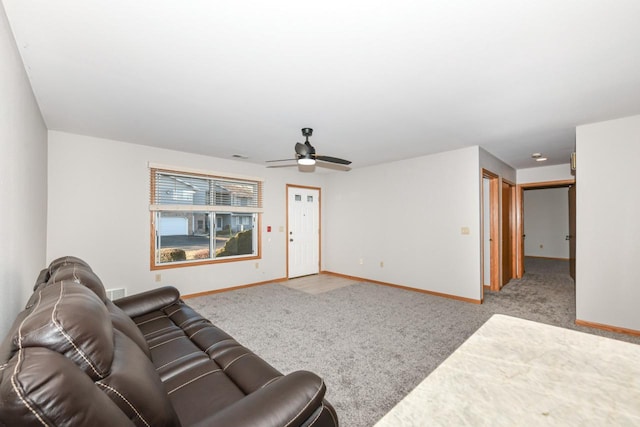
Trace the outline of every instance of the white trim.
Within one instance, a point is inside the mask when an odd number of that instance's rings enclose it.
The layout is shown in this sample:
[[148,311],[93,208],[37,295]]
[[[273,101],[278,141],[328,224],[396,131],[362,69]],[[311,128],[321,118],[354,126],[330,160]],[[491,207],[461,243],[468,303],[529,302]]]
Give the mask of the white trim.
[[225,173],[214,172],[205,170],[191,168],[187,168],[179,166],[166,165],[150,162],[148,162],[148,168],[153,169],[159,169],[165,171],[180,173],[192,173],[196,174],[209,176],[223,178],[229,178],[243,180],[250,180],[255,181],[264,182],[264,178],[258,177],[249,176]]
[[149,211],[180,211],[203,212],[205,213],[212,212],[247,213],[263,213],[263,208],[240,206],[234,206],[200,205],[162,205],[154,204],[149,206]]

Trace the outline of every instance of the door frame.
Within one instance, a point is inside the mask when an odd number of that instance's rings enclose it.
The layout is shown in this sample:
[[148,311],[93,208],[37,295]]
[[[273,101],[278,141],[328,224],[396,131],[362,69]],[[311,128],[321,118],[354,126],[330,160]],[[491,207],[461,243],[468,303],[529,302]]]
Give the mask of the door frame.
[[[505,236],[501,234],[500,238],[501,247],[500,258],[501,268],[504,261],[504,257],[508,256],[511,267],[511,277],[508,279],[518,278],[517,273],[518,267],[517,248],[518,244],[516,236],[517,234],[517,208],[516,210],[517,185],[509,180],[502,179],[500,188],[502,197],[503,185],[507,184],[509,195],[509,203],[508,210],[509,222],[510,224],[508,229],[509,235],[509,246],[512,251],[508,254],[504,254],[504,242]],[[500,273],[499,288],[494,290],[499,290],[507,283],[503,283],[503,272],[501,271]],[[501,208],[500,212],[501,225],[500,229],[501,233],[503,229],[503,212]],[[503,207],[504,202],[501,198],[501,207]]]
[[300,189],[317,190],[318,192],[318,225],[319,229],[318,242],[318,272],[323,271],[321,270],[322,260],[322,193],[320,187],[308,186],[293,184],[286,184],[285,194],[286,206],[285,244],[286,246],[286,277],[289,278],[289,205],[289,193],[290,189],[298,188]]
[[507,255],[510,259],[512,274],[512,278],[516,278],[519,265],[516,248],[519,243],[517,238],[518,210],[518,185],[487,169],[481,168],[481,175],[481,216],[482,220],[481,235],[481,278],[482,300],[484,300],[484,261],[486,255],[484,245],[484,202],[485,198],[483,178],[489,179],[489,191],[490,251],[490,283],[489,290],[498,292],[502,288],[503,272],[503,238],[502,227],[503,223],[502,200],[502,188],[503,184],[509,185],[510,197],[509,211],[510,221],[509,233],[511,240],[511,253]]
[[499,284],[501,275],[500,256],[500,179],[498,175],[484,168],[481,171],[481,183],[485,178],[489,180],[489,195],[484,195],[484,185],[482,185],[482,235],[481,240],[482,244],[481,257],[481,286],[484,293],[484,261],[486,254],[484,248],[484,200],[488,196],[489,204],[489,235],[490,243],[489,247],[490,267],[490,284],[489,288],[492,290],[499,290]]
[[517,184],[516,201],[516,232],[517,266],[516,278],[521,278],[524,273],[524,241],[523,237],[524,225],[524,189],[542,189],[551,188],[568,187],[575,184],[576,182],[575,178],[571,179]]

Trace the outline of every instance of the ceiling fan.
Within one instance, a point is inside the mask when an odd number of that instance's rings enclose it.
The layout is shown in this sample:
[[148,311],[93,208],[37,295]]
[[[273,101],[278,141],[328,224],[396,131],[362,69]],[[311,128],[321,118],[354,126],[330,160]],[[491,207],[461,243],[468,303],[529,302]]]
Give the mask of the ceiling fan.
[[[316,164],[316,161],[324,162],[336,165],[343,165],[345,166],[351,164],[351,161],[331,156],[317,155],[314,147],[310,144],[309,139],[313,132],[313,129],[309,128],[302,128],[302,134],[306,139],[304,143],[297,142],[295,145],[296,158],[292,159],[268,160],[267,163],[279,162],[295,160],[297,161],[297,165],[304,166],[312,166]],[[274,166],[267,166],[270,167],[283,167],[296,166],[294,165],[278,165]],[[322,163],[318,163],[318,165],[326,167]]]

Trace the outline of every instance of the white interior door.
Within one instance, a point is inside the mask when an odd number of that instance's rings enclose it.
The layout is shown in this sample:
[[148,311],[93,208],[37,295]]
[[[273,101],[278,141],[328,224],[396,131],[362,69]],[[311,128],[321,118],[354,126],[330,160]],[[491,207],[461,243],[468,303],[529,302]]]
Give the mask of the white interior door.
[[288,186],[288,228],[287,232],[288,244],[288,277],[290,278],[319,273],[319,265],[320,229],[319,222],[320,210],[319,197],[320,191],[316,189]]

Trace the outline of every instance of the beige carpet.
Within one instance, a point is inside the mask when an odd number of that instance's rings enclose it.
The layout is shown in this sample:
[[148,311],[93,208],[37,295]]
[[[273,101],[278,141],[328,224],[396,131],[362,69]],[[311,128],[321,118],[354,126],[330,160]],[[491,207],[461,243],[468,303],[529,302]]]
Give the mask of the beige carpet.
[[477,305],[379,285],[359,283],[316,294],[311,294],[276,283],[191,299],[189,304],[284,373],[305,368],[324,377],[327,386],[327,399],[336,407],[342,427],[370,427],[388,411],[448,356],[495,312],[611,337],[640,344],[640,337],[621,335],[575,326],[575,295],[573,282],[561,262],[540,260],[526,266],[527,272],[522,280],[512,281],[500,293],[485,292],[485,304]]

